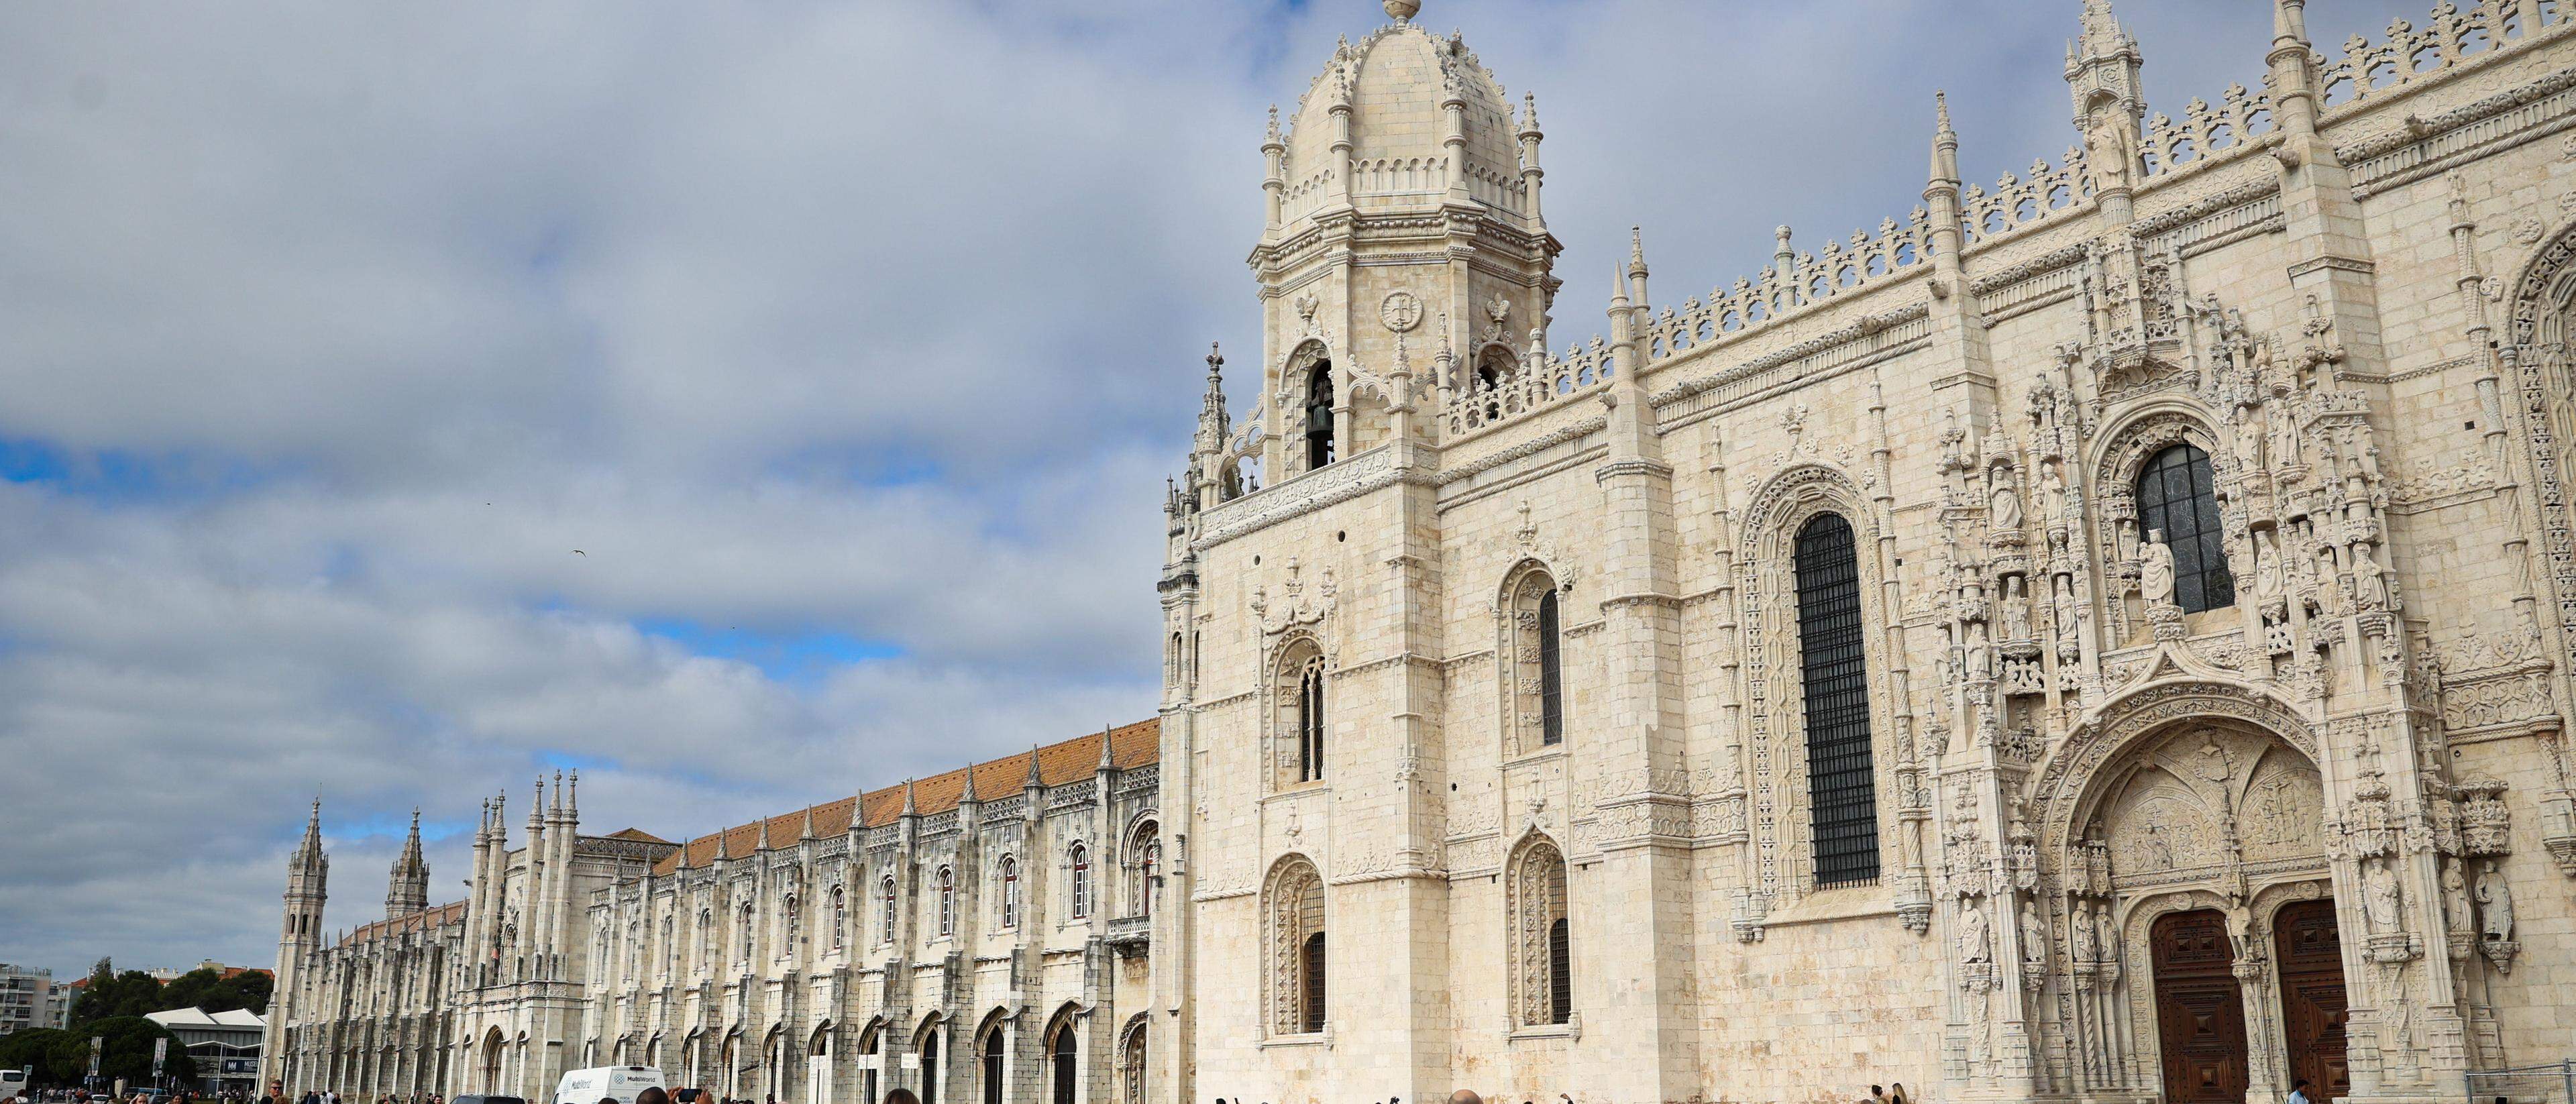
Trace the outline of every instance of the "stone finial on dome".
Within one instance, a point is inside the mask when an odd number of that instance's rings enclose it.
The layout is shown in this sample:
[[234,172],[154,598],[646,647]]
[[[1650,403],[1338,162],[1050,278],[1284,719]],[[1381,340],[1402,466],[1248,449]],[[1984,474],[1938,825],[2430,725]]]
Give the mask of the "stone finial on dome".
[[1383,0],[1383,6],[1388,15],[1399,22],[1408,22],[1421,10],[1421,0]]

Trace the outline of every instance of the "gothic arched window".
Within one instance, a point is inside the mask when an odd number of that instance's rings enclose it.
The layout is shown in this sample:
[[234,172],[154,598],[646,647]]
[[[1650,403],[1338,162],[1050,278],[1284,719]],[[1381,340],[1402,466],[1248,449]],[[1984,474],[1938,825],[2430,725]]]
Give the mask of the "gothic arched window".
[[1075,919],[1088,918],[1091,890],[1090,879],[1090,863],[1087,850],[1082,844],[1075,844],[1070,851],[1069,905],[1071,917]]
[[981,1061],[982,1104],[1003,1104],[1005,1084],[1005,1060],[1007,1052],[1007,1038],[1003,1024],[995,1023],[985,1031],[978,1044]]
[[897,894],[895,880],[889,875],[881,881],[881,937],[884,942],[891,943],[896,939],[897,917]]
[[1522,1025],[1552,1025],[1570,1022],[1571,996],[1566,865],[1559,849],[1543,839],[1535,839],[1521,849],[1510,870],[1508,891],[1514,967],[1513,987],[1518,996],[1516,1018]]
[[2209,456],[2191,444],[2176,444],[2157,453],[2144,466],[2137,479],[2136,494],[2142,537],[2160,536],[2174,554],[2174,602],[2187,614],[2234,605],[2235,595]]
[[1335,393],[1331,361],[1325,360],[1316,364],[1308,373],[1307,386],[1306,423],[1304,434],[1306,445],[1308,470],[1320,469],[1334,461],[1336,447],[1334,425]]
[[938,934],[943,937],[952,935],[954,931],[955,883],[953,868],[943,867],[938,871],[937,880],[938,902]]
[[1546,572],[1531,568],[1510,586],[1504,646],[1504,678],[1512,751],[1523,753],[1561,744],[1564,738],[1561,609],[1558,585]]
[[830,891],[830,898],[832,917],[831,947],[836,951],[844,946],[847,921],[847,905],[845,888],[839,885],[833,885]]
[[740,907],[738,928],[740,936],[741,948],[740,961],[747,970],[753,960],[754,950],[756,916],[753,904],[747,901]]
[[785,934],[784,944],[777,953],[782,957],[795,955],[802,937],[801,922],[801,902],[798,896],[791,892],[783,897],[782,905]]
[[1018,921],[1018,912],[1020,889],[1020,876],[1015,858],[1005,856],[1001,861],[1001,926],[1005,928],[1015,927]]
[[1066,1020],[1058,1023],[1049,1042],[1051,1091],[1050,1104],[1076,1104],[1079,1067],[1077,1060],[1076,1032],[1071,1022]]
[[1810,817],[1816,884],[1821,887],[1871,882],[1879,875],[1875,788],[1864,637],[1855,535],[1848,520],[1829,512],[1812,518],[1797,533],[1795,556],[1800,656],[1803,680]]
[[1273,1034],[1308,1034],[1322,1032],[1327,1021],[1326,941],[1323,882],[1310,862],[1296,857],[1274,875],[1266,904],[1268,932],[1267,949],[1271,1004],[1271,1027]]

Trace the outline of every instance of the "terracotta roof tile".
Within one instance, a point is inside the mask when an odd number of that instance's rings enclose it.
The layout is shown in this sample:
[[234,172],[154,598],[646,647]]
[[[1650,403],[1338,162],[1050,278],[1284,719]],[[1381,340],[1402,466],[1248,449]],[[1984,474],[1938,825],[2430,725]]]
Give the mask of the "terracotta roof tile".
[[461,920],[467,902],[458,901],[363,925],[344,934],[338,942],[343,946],[381,936],[438,927]]
[[659,844],[668,844],[672,841],[665,840],[635,828],[630,827],[610,834],[604,838]]
[[[1154,764],[1159,758],[1159,718],[1121,726],[1036,749],[1040,780],[1049,787],[1089,778],[1097,770],[1103,738],[1108,740],[1111,764],[1123,770]],[[963,794],[967,770],[972,769],[978,799],[987,802],[1018,793],[1025,787],[1031,753],[1023,753],[912,781],[916,811],[923,817],[956,809]],[[905,801],[905,785],[898,784],[810,808],[818,838],[849,832],[854,813],[861,827],[879,827],[897,821]],[[757,821],[691,840],[654,864],[652,874],[664,876],[682,868],[708,865],[720,854],[743,858],[758,849],[763,821]],[[772,847],[787,847],[802,836],[806,809],[766,819]]]

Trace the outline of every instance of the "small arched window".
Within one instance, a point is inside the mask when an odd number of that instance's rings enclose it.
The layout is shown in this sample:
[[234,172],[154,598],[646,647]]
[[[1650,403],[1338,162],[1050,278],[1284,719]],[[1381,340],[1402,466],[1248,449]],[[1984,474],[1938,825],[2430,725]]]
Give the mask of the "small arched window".
[[1090,899],[1090,865],[1087,850],[1083,845],[1075,844],[1070,851],[1070,915],[1076,919],[1088,918]]
[[1810,519],[1797,533],[1795,551],[1796,600],[1804,700],[1809,809],[1816,886],[1867,884],[1879,876],[1875,786],[1864,633],[1855,536],[1848,520],[1828,512]]
[[1001,927],[1010,928],[1017,926],[1020,888],[1018,867],[1015,858],[1005,857],[1000,863],[1001,879]]
[[881,938],[883,942],[891,943],[896,939],[897,919],[897,894],[895,880],[889,875],[881,881]]
[[938,904],[938,934],[944,937],[952,935],[954,931],[955,884],[953,868],[943,867],[938,871],[937,880]]
[[2142,534],[2151,540],[2160,535],[2174,556],[2174,602],[2187,614],[2234,605],[2235,599],[2233,580],[2226,556],[2224,531],[2216,497],[2210,460],[2205,452],[2191,444],[2176,444],[2152,456],[2138,476],[2136,491]]
[[1316,364],[1308,373],[1305,437],[1308,470],[1320,469],[1335,460],[1334,406],[1336,402],[1331,362],[1326,360]]

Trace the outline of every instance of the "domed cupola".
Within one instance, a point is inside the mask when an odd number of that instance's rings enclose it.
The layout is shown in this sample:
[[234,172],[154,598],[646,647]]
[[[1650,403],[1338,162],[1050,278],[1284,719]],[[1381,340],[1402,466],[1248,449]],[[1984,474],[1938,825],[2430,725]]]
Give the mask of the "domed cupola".
[[1413,0],[1387,0],[1386,9],[1397,19],[1355,43],[1345,39],[1310,86],[1294,114],[1284,144],[1282,222],[1292,223],[1347,204],[1364,211],[1436,206],[1453,201],[1471,201],[1496,212],[1535,218],[1521,147],[1523,126],[1503,88],[1458,35],[1438,36],[1410,21],[1421,5]]
[[1248,425],[1262,438],[1261,481],[1275,484],[1393,443],[1411,447],[1432,441],[1431,418],[1410,416],[1415,409],[1432,410],[1471,379],[1507,385],[1531,347],[1541,345],[1557,281],[1550,270],[1561,246],[1548,232],[1541,210],[1541,140],[1533,97],[1517,115],[1502,86],[1457,36],[1432,35],[1413,22],[1420,0],[1382,0],[1394,21],[1356,41],[1341,41],[1283,128],[1274,109],[1264,141],[1266,224],[1248,261],[1260,285],[1266,322],[1261,385]]

